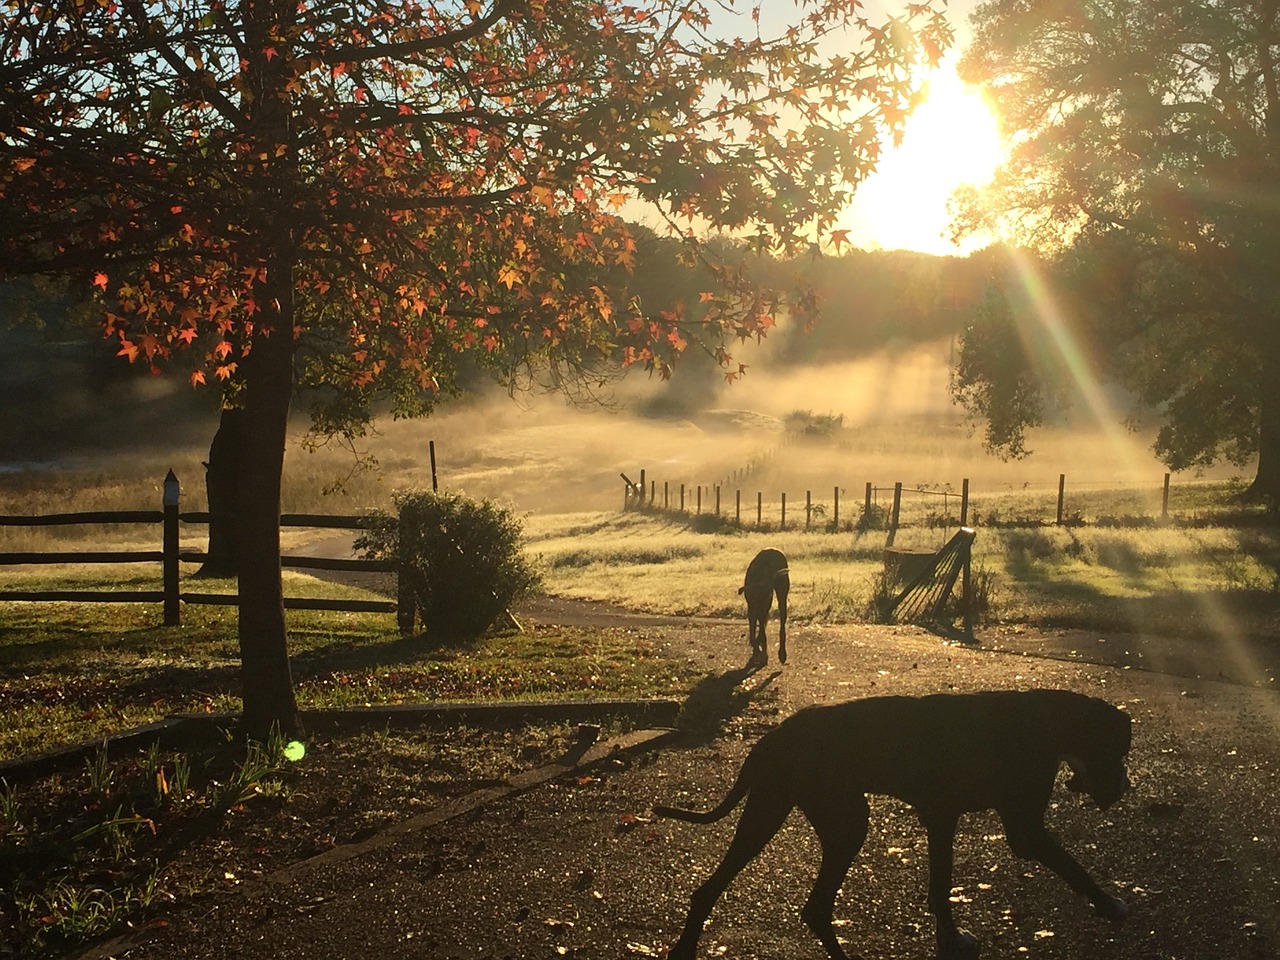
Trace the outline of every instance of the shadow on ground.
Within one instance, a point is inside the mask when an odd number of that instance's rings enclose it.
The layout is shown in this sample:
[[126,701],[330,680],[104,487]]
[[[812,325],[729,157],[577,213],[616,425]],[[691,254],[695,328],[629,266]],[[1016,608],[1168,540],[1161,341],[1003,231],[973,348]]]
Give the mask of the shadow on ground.
[[776,670],[751,687],[742,686],[763,668],[763,663],[753,659],[741,668],[708,675],[693,688],[679,712],[676,723],[678,729],[690,737],[693,743],[711,742],[716,738],[725,722],[739,715],[781,674]]

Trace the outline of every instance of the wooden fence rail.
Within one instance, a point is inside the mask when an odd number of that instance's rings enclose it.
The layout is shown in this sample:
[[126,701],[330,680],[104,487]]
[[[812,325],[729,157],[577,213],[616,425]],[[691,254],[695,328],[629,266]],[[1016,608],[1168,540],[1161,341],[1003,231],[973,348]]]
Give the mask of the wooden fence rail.
[[[0,527],[33,527],[106,524],[160,525],[162,529],[162,550],[113,551],[109,550],[0,552],[0,565],[158,563],[162,565],[162,590],[84,590],[0,591],[0,601],[38,601],[164,603],[166,626],[179,625],[182,604],[237,605],[237,595],[187,591],[179,589],[178,563],[200,563],[208,558],[204,550],[180,547],[180,524],[209,524],[209,512],[178,512],[180,490],[177,477],[170,471],[164,483],[164,510],[105,511],[64,513],[34,516],[0,515]],[[396,572],[397,561],[291,556],[281,556],[281,565],[289,569],[359,572]],[[354,612],[395,613],[398,605],[392,601],[285,597],[284,608]],[[367,530],[374,522],[372,517],[311,514],[282,514],[281,527]]]

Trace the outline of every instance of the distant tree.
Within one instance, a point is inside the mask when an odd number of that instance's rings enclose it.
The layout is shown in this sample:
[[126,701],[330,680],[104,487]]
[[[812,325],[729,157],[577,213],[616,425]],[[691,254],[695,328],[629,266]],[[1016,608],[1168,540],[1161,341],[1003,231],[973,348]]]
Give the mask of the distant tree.
[[[421,413],[452,391],[464,356],[509,383],[587,384],[609,365],[641,365],[664,376],[692,336],[704,336],[730,379],[740,375],[724,344],[769,328],[779,310],[806,310],[710,258],[697,238],[702,229],[742,231],[768,251],[844,239],[830,228],[856,185],[875,165],[883,132],[898,129],[915,96],[913,69],[936,58],[951,38],[943,15],[922,4],[875,25],[845,0],[801,0],[794,25],[770,37],[755,10],[738,37],[733,5],[686,0],[617,3],[594,0],[450,0],[444,3],[296,0],[38,0],[7,5],[0,14],[0,275],[76,272],[102,293],[106,332],[131,361],[186,363],[192,382],[217,381],[243,417],[236,502],[240,541],[239,628],[245,727],[250,736],[299,726],[288,660],[279,560],[280,485],[288,415],[296,382],[333,388],[334,426],[356,425],[374,399],[389,398],[398,412]],[[719,283],[702,301],[697,329],[681,304],[618,300],[612,281],[633,265],[635,237],[618,214],[638,202],[682,228],[688,256],[703,261]]]
[[[1275,500],[1280,494],[1280,273],[1274,268],[1280,225],[1273,208],[1280,171],[1280,6],[1272,2],[1087,0],[991,0],[973,14],[974,42],[960,66],[965,79],[986,84],[1015,148],[990,188],[971,193],[957,222],[960,230],[997,226],[1016,243],[1059,255],[1055,282],[1072,297],[1076,334],[1111,359],[1101,373],[1116,377],[1165,418],[1155,449],[1172,469],[1207,465],[1223,458],[1241,464],[1259,457],[1252,493]],[[999,375],[998,364],[982,375]]]
[[1010,304],[1006,289],[994,283],[988,287],[984,301],[972,310],[963,332],[951,386],[953,397],[983,425],[985,446],[988,451],[1006,458],[1019,459],[1030,452],[1026,444],[1026,430],[1043,424],[1048,379],[1036,361],[1018,317],[1026,315]]

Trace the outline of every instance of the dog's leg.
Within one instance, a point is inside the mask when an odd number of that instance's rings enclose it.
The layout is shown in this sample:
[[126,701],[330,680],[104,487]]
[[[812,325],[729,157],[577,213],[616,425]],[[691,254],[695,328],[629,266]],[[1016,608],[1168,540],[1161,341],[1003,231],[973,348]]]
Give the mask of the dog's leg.
[[740,871],[758,854],[781,827],[791,809],[791,803],[754,791],[749,794],[733,838],[719,866],[692,895],[689,913],[680,938],[668,953],[667,960],[694,960],[698,943],[703,927],[720,896]]
[[852,863],[867,837],[869,808],[864,795],[848,799],[838,794],[824,794],[801,807],[818,835],[822,846],[822,860],[814,886],[802,913],[803,919],[823,945],[832,960],[848,960],[839,942],[832,923],[835,899]]
[[927,831],[929,859],[929,876],[928,905],[936,920],[936,954],[939,960],[971,960],[979,955],[981,945],[971,934],[958,928],[954,921],[950,896],[952,882],[955,832],[958,820],[954,815],[921,817]]
[[1038,861],[1062,877],[1072,889],[1088,898],[1098,913],[1110,922],[1118,924],[1128,918],[1129,909],[1123,901],[1105,892],[1079,863],[1063,847],[1040,819],[1011,817],[1002,813],[1008,844],[1015,855]]
[[787,599],[789,591],[789,577],[784,573],[778,577],[775,587],[779,613],[779,661],[784,664],[787,660],[786,639],[787,611]]
[[767,662],[767,643],[765,629],[772,595],[762,595],[759,585],[754,583],[747,587],[747,597],[750,640],[754,659],[759,658]]

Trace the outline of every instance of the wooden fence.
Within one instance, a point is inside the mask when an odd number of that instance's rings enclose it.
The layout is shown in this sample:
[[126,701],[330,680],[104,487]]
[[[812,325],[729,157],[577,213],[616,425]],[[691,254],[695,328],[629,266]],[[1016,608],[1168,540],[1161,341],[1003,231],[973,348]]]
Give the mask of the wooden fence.
[[[29,516],[0,515],[0,527],[106,524],[160,525],[162,547],[158,550],[126,551],[0,552],[0,565],[63,564],[160,563],[162,574],[161,590],[80,590],[0,591],[0,600],[163,603],[165,626],[179,625],[182,604],[236,605],[237,595],[186,591],[180,587],[179,563],[202,563],[208,555],[198,548],[182,548],[180,541],[181,524],[209,524],[209,512],[179,512],[180,484],[171,470],[165,478],[162,510],[85,512]],[[339,559],[301,556],[281,556],[281,565],[291,569],[368,572],[394,572],[398,565],[392,560]],[[290,609],[385,613],[396,613],[397,603],[390,601],[285,597],[284,606]],[[368,516],[340,516],[309,514],[283,514],[281,527],[348,529],[367,529],[372,521]]]
[[[780,529],[813,529],[815,525],[834,531],[842,529],[842,508],[845,516],[844,526],[871,525],[878,529],[889,529],[889,546],[902,520],[903,494],[910,494],[940,500],[941,514],[929,514],[938,525],[965,526],[969,518],[969,479],[963,480],[960,491],[907,488],[900,481],[892,487],[877,487],[869,482],[865,484],[860,513],[852,517],[848,511],[858,509],[858,500],[850,505],[847,498],[842,499],[842,488],[834,485],[830,501],[815,502],[812,490],[806,490],[803,503],[792,502],[792,514],[801,513],[803,520],[788,521],[788,498],[786,492],[779,493],[777,502],[770,501],[767,521],[764,493],[757,490],[753,501],[747,500],[745,522],[742,489],[735,489],[731,513],[719,484],[679,486],[664,482],[660,491],[656,481],[646,480],[646,470],[640,469],[638,482],[631,480],[624,471],[621,475],[624,485],[624,509],[648,509],[680,512],[697,516],[708,515],[740,525],[751,523],[760,528],[775,524]],[[891,493],[891,506],[880,507],[881,498],[888,500]],[[951,519],[952,500],[958,515]]]
[[[774,495],[766,502],[763,491],[748,492],[745,504],[741,487],[732,490],[732,502],[720,483],[690,484],[651,480],[642,467],[636,480],[621,472],[624,488],[623,509],[644,509],[713,517],[733,524],[780,529],[887,529],[889,546],[900,526],[965,527],[976,523],[976,514],[971,515],[970,480],[964,478],[959,489],[909,487],[898,481],[891,487],[878,487],[867,481],[860,504],[839,486],[832,486],[830,499],[815,500],[814,491],[806,489],[803,502],[789,501],[786,491]],[[1067,513],[1067,475],[1059,474],[1056,486],[1056,511],[1049,505],[1051,520],[1046,517],[1039,522],[1070,525],[1079,524],[1079,513]],[[1159,495],[1159,523],[1170,521],[1170,474],[1165,473]],[[917,499],[917,506],[908,515],[904,508],[904,495]]]

